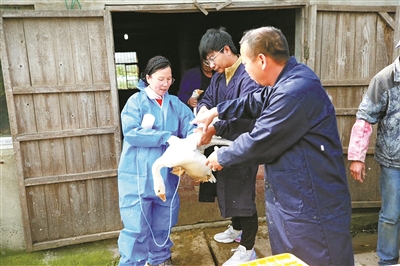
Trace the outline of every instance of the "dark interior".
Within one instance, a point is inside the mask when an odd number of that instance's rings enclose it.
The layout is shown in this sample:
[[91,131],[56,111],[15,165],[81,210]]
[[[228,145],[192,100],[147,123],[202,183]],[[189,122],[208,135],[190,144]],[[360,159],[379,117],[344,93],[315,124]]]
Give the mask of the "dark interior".
[[[237,49],[240,50],[239,42],[242,36],[243,32],[249,29],[269,25],[274,26],[282,30],[286,37],[292,54],[294,53],[295,20],[295,9],[279,9],[275,10],[222,11],[216,12],[211,12],[206,16],[202,12],[190,13],[161,13],[127,12],[116,12],[112,13],[112,17],[114,37],[115,52],[129,52],[136,51],[138,59],[139,71],[143,70],[148,60],[155,55],[162,55],[166,57],[171,61],[173,68],[173,75],[176,81],[169,90],[170,94],[177,95],[182,74],[188,69],[195,66],[199,63],[199,58],[198,47],[200,39],[207,29],[212,28],[225,27],[227,31],[232,37]],[[128,98],[136,90],[129,90],[124,92],[120,91],[120,107],[122,108]],[[124,40],[124,34],[128,34],[128,40]]]

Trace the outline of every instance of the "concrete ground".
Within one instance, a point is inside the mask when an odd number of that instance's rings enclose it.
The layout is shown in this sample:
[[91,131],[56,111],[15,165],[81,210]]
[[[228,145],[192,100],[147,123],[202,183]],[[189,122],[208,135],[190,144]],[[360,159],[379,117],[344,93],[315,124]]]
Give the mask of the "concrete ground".
[[[232,254],[231,249],[237,247],[238,243],[224,244],[217,243],[213,239],[213,235],[226,229],[228,224],[226,221],[220,222],[196,225],[175,227],[171,234],[171,238],[174,243],[172,251],[172,257],[173,265],[178,266],[221,266]],[[28,253],[10,253],[6,251],[1,251],[0,260],[0,266],[48,265],[57,266],[81,265],[83,266],[90,265],[96,265],[113,266],[118,264],[119,255],[116,238],[107,240],[51,250]],[[371,265],[377,265],[378,259],[375,252],[377,235],[372,229],[372,233],[366,232],[354,233],[353,242],[356,266]],[[258,258],[263,258],[271,255],[267,229],[265,222],[260,222],[255,248]]]
[[[223,231],[227,227],[218,227],[212,228],[208,228],[176,232],[171,233],[171,237],[174,243],[172,258],[174,265],[202,265],[219,266],[229,259],[232,254],[231,249],[236,248],[239,243],[224,244],[218,243],[213,240],[214,234]],[[358,232],[353,238],[353,245],[355,253],[355,266],[361,266],[378,265],[378,258],[375,251],[376,247],[377,233],[373,230],[372,233],[368,232]],[[258,258],[262,258],[272,256],[268,236],[268,230],[265,223],[260,223],[256,241],[255,248]],[[265,264],[268,265],[278,265],[276,264]],[[285,266],[290,264],[281,264]]]

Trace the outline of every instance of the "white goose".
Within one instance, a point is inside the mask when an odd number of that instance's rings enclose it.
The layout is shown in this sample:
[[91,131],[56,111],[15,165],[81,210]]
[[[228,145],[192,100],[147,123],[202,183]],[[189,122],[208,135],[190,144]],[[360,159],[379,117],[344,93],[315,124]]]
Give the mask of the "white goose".
[[[163,167],[173,167],[175,168],[172,172],[180,177],[185,172],[194,180],[202,182],[216,182],[216,180],[212,173],[211,169],[206,164],[206,157],[204,154],[204,150],[208,147],[215,145],[230,145],[233,141],[214,136],[209,144],[197,147],[197,144],[200,137],[199,133],[194,133],[183,139],[176,137],[172,137],[168,140],[169,146],[161,157],[160,157],[153,163],[152,170],[154,185],[154,190],[157,196],[161,198],[164,202],[166,201],[165,190],[165,185],[162,177],[160,171]],[[184,171],[176,171],[176,166],[181,168]]]

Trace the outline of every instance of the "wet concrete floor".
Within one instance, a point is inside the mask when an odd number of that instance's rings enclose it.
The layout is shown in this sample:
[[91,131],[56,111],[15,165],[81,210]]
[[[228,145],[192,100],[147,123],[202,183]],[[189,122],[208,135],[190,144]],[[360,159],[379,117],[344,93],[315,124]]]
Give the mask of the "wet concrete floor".
[[[201,265],[220,266],[233,255],[231,250],[237,247],[239,243],[221,244],[213,240],[214,234],[224,231],[227,227],[225,226],[219,227],[210,227],[199,229],[176,231],[171,234],[171,238],[174,243],[172,258],[174,265]],[[377,265],[378,259],[376,255],[376,245],[377,235],[376,231],[367,231],[354,234],[353,241],[353,245],[355,253],[355,266],[370,265]],[[258,258],[262,258],[272,256],[268,235],[267,227],[265,223],[260,223],[256,241],[255,248]]]

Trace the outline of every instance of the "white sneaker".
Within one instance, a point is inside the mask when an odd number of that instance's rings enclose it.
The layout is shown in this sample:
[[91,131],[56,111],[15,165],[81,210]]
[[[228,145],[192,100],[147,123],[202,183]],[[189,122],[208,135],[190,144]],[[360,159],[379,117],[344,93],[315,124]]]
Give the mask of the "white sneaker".
[[228,229],[221,233],[214,235],[214,240],[221,243],[230,243],[234,242],[241,232],[240,230],[236,230],[230,225],[229,224]]
[[250,250],[246,250],[245,246],[239,245],[240,246],[236,249],[232,249],[232,251],[236,251],[235,252],[231,258],[222,265],[223,266],[231,266],[238,265],[242,263],[251,261],[257,259],[257,256],[254,250],[254,248]]

